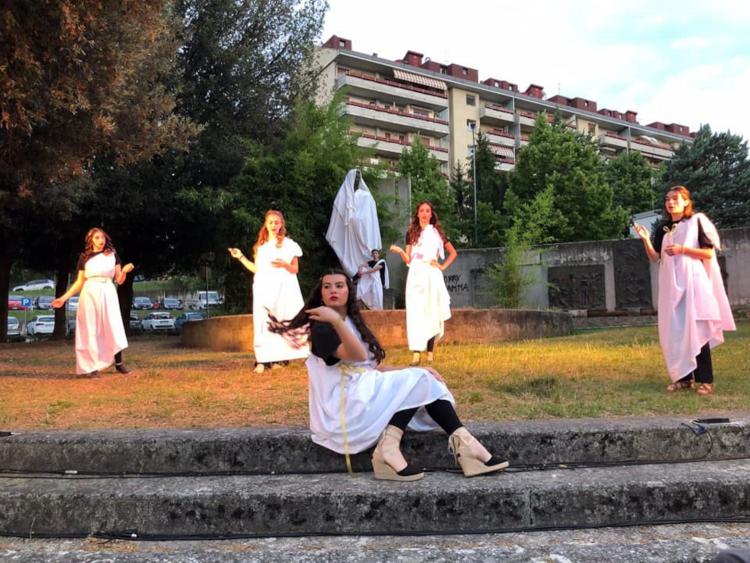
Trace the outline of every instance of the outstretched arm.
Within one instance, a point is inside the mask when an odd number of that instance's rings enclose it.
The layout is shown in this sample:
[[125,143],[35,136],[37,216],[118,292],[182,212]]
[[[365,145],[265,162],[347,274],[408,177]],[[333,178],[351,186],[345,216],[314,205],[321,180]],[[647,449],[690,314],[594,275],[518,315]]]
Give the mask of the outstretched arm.
[[85,276],[83,270],[79,270],[78,275],[76,280],[65,293],[61,296],[53,300],[51,304],[53,308],[58,308],[62,307],[69,298],[79,293],[82,288],[85,281]]
[[256,267],[254,263],[245,257],[241,250],[237,248],[227,248],[231,256],[236,259],[248,270],[253,273],[257,272],[256,271]]
[[654,248],[651,240],[649,231],[644,226],[637,223],[634,223],[633,227],[636,233],[641,239],[643,243],[646,253],[648,257],[651,262],[657,262],[659,259],[659,255]]
[[394,253],[399,255],[406,265],[410,264],[411,258],[411,251],[412,247],[411,245],[407,245],[405,250],[395,244],[390,246],[390,251]]

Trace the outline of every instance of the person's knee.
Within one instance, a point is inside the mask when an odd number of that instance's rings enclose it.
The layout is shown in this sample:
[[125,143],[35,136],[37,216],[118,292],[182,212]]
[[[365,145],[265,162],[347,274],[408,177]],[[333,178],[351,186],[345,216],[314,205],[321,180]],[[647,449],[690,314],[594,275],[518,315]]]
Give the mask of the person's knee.
[[744,549],[728,549],[722,551],[711,560],[711,563],[750,563],[750,550]]

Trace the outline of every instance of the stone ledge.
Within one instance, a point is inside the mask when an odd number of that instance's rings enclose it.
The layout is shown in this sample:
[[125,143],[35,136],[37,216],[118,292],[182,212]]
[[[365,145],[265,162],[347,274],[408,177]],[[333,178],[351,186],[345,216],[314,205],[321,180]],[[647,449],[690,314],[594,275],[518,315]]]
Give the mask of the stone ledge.
[[[573,332],[571,316],[565,312],[530,310],[487,309],[452,309],[452,318],[445,323],[444,343],[486,343],[569,335]],[[236,315],[218,317],[184,324],[181,343],[191,347],[203,347],[222,351],[253,352],[253,315]],[[407,347],[405,310],[399,310],[364,311],[363,316],[383,347]]]
[[750,519],[750,460],[675,464],[505,473],[471,479],[445,472],[429,473],[424,480],[408,484],[376,481],[366,474],[354,478],[344,475],[319,474],[278,476],[67,479],[0,478],[0,534],[28,537],[36,535],[81,536],[133,532],[143,539],[149,536],[198,536],[246,534],[275,536],[289,534],[497,533],[540,529],[690,522],[727,518]]
[[[130,430],[27,432],[0,439],[0,473],[13,471],[61,473],[67,470],[99,474],[203,474],[216,473],[271,474],[345,472],[343,457],[313,443],[306,428],[247,429],[184,430]],[[711,432],[698,435],[685,425],[691,417],[659,417],[530,421],[472,424],[468,426],[490,450],[506,455],[513,465],[677,461],[700,459],[722,459],[750,455],[750,418],[747,413],[728,414],[732,423],[706,426]],[[456,464],[447,449],[446,435],[436,432],[425,433],[407,432],[403,446],[405,455],[427,467],[453,468]],[[359,471],[370,471],[369,453],[365,452],[352,457],[354,466]]]

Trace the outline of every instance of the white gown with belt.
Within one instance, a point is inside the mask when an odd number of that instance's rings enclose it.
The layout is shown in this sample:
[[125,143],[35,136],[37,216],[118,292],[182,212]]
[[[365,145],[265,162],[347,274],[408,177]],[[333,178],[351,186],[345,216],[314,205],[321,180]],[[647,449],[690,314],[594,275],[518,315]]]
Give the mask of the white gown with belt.
[[[329,367],[323,359],[311,354],[306,362],[309,378],[309,398],[310,428],[314,442],[339,453],[358,453],[374,445],[394,414],[399,411],[427,405],[437,400],[447,400],[455,405],[455,400],[445,384],[439,381],[427,370],[420,368],[408,368],[385,372],[377,371],[375,360],[371,358],[362,362],[340,362]],[[407,427],[417,431],[440,429],[423,407],[419,408]],[[348,317],[345,322],[356,335],[360,336],[353,322]]]
[[79,304],[76,316],[75,345],[76,351],[76,370],[79,375],[105,369],[113,363],[115,354],[128,347],[127,340],[120,310],[117,292],[113,282],[116,263],[115,253],[99,253],[88,259],[84,267],[85,282],[80,293]]
[[433,260],[444,259],[444,242],[435,228],[428,224],[422,231],[418,240],[412,247],[405,292],[408,346],[411,351],[424,351],[427,346],[427,341],[434,336],[438,340],[444,335],[444,322],[451,317],[450,306],[450,299],[441,270],[429,263]]
[[291,273],[284,268],[275,267],[271,264],[276,258],[290,263],[294,258],[302,256],[302,251],[299,245],[289,238],[285,236],[280,248],[276,246],[276,241],[268,241],[259,247],[254,261],[256,268],[253,284],[253,310],[254,352],[257,363],[269,363],[295,359],[306,358],[309,353],[309,347],[294,348],[283,337],[268,330],[268,311],[279,320],[289,320],[297,314],[304,304],[296,274]]

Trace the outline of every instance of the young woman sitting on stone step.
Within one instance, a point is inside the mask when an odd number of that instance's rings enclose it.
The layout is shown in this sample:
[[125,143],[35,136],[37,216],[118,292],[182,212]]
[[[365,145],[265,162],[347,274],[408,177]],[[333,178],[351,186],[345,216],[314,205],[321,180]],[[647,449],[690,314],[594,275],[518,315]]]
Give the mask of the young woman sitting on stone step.
[[375,445],[372,461],[375,478],[400,481],[414,481],[424,477],[423,471],[406,462],[400,450],[400,441],[407,426],[415,430],[424,431],[442,428],[449,436],[449,446],[466,477],[502,470],[508,466],[508,461],[490,454],[464,427],[455,412],[454,399],[441,375],[432,368],[394,368],[380,365],[386,354],[360,314],[352,282],[342,270],[331,270],[323,275],[300,312],[293,320],[284,322],[272,321],[270,329],[302,342],[309,339],[312,354],[308,359],[310,424],[313,441],[333,451],[347,455],[363,451]]

